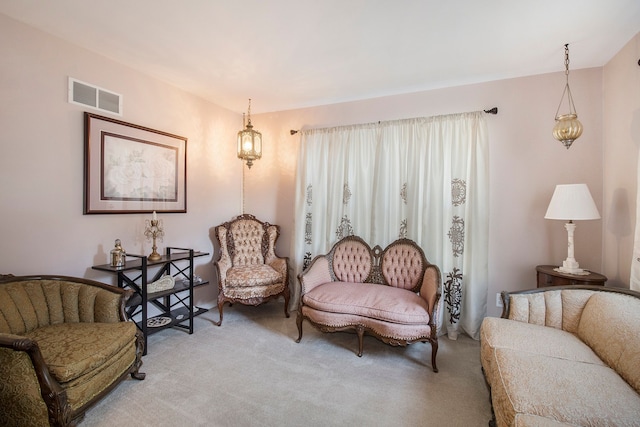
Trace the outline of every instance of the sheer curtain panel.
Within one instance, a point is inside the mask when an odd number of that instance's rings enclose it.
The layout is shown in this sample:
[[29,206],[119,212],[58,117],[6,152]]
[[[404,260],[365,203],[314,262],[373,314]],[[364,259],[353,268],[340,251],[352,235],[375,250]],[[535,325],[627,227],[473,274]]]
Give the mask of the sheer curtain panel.
[[[487,128],[483,111],[467,113],[302,131],[297,177],[294,249],[294,263],[297,276],[317,254],[325,254],[337,240],[348,235],[358,235],[373,246],[377,244],[384,247],[396,239],[405,237],[416,241],[423,249],[429,260],[441,268],[443,281],[439,328],[453,338],[463,331],[475,339],[479,339],[479,326],[486,312],[488,265],[488,143]],[[297,283],[293,301],[298,301],[299,291]]]

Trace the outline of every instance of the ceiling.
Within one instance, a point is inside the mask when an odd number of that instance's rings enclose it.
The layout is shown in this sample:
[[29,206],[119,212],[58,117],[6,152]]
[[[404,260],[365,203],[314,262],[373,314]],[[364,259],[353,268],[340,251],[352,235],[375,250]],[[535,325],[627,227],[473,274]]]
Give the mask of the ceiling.
[[602,66],[640,31],[640,0],[451,0],[104,0],[100,1],[56,0],[0,0],[0,12],[51,34],[122,63],[239,113],[246,111],[248,98],[252,98],[252,113],[279,111],[559,71],[564,71],[564,43],[570,43],[570,70]]

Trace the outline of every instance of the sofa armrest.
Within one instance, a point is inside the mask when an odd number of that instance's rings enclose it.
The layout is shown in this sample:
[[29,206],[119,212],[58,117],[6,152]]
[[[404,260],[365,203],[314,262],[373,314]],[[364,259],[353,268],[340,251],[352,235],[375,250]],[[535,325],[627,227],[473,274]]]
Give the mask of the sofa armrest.
[[440,290],[441,276],[439,268],[434,264],[427,265],[419,291],[419,295],[427,302],[429,313],[433,316],[436,312],[440,296]]
[[[3,380],[7,386],[3,387],[3,393],[2,398],[12,404],[12,400],[23,401],[36,393],[36,389],[40,390],[40,395],[47,407],[47,417],[51,425],[68,425],[71,421],[71,408],[68,404],[66,393],[57,381],[52,377],[36,342],[26,337],[12,334],[0,333],[0,350],[8,349],[12,351],[0,351],[0,364],[3,370],[8,368],[9,372],[2,372]],[[29,365],[27,357],[33,369],[38,385],[33,384],[33,377],[28,373],[32,370],[24,367]]]
[[313,259],[309,267],[299,274],[298,278],[301,286],[301,297],[314,288],[321,284],[333,281],[333,279],[330,270],[329,262],[326,256],[320,255]]
[[79,304],[93,304],[93,320],[96,322],[107,323],[111,323],[129,320],[126,310],[126,303],[135,292],[130,289],[125,289],[96,282],[93,286],[101,288],[99,292],[95,295],[95,299],[91,298],[87,300],[83,300],[83,294],[80,292]]

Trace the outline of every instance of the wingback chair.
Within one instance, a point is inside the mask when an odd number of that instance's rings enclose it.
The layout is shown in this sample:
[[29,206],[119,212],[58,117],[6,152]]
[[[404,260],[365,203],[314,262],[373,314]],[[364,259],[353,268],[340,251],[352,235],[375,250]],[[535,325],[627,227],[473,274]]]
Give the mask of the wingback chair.
[[278,257],[275,252],[275,245],[280,232],[279,226],[260,221],[252,215],[244,214],[215,227],[215,234],[220,246],[220,252],[218,260],[214,262],[218,275],[218,297],[219,321],[216,325],[221,326],[223,315],[223,306],[225,302],[257,306],[270,300],[283,296],[285,301],[284,306],[285,316],[289,317],[288,307],[290,296],[288,273],[288,257]]

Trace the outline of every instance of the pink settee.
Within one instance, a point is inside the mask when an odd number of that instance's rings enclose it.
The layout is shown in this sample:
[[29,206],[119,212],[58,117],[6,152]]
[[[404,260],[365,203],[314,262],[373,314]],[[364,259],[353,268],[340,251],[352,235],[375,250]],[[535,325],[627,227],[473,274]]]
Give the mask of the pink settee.
[[388,344],[405,346],[414,342],[430,342],[432,350],[431,360],[433,371],[437,373],[436,358],[438,343],[436,329],[437,309],[440,296],[441,273],[438,267],[428,262],[421,248],[414,242],[408,239],[398,239],[383,250],[378,246],[372,248],[358,236],[348,236],[336,243],[328,254],[317,256],[298,277],[301,287],[301,293],[297,317],[298,337],[296,342],[300,342],[302,335],[302,324],[304,319],[323,332],[355,330],[358,336],[359,347],[357,356],[363,356],[363,335],[367,333]]

